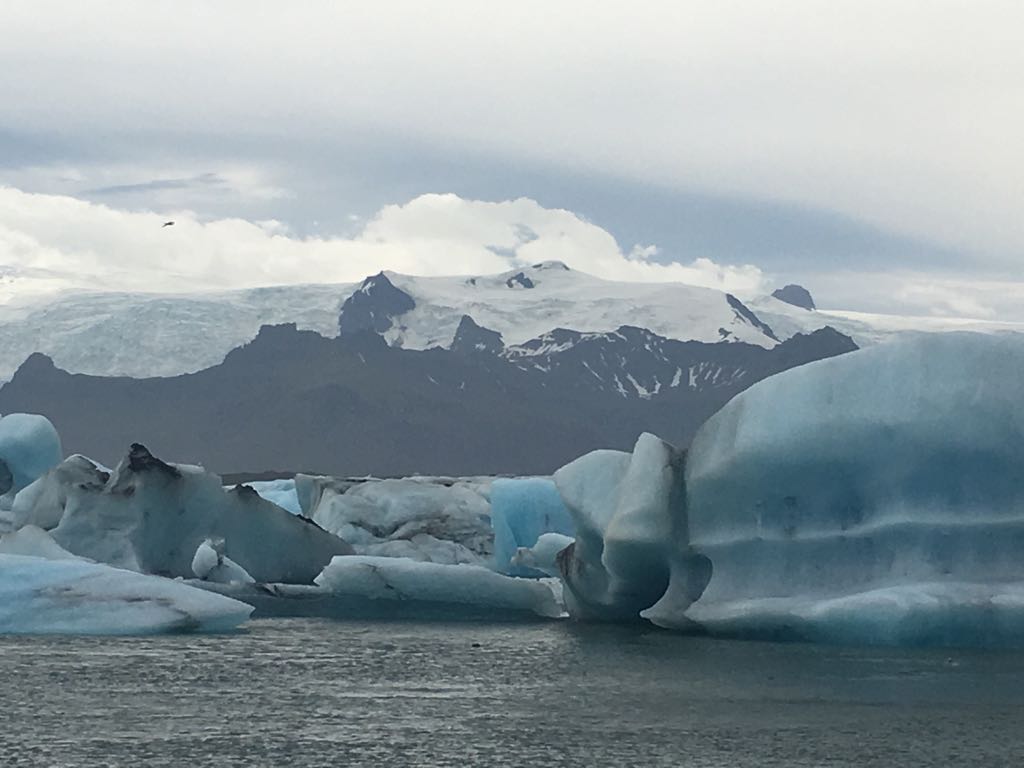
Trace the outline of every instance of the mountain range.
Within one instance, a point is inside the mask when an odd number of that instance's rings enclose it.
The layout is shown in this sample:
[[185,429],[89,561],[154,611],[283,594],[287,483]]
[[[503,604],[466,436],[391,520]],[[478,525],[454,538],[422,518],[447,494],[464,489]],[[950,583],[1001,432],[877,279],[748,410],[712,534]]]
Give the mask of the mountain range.
[[[60,431],[67,450],[113,463],[131,442],[141,442],[168,459],[198,462],[221,474],[277,469],[352,475],[546,473],[582,453],[598,447],[629,448],[641,431],[652,431],[685,446],[699,425],[735,394],[775,372],[856,349],[854,340],[830,327],[783,336],[734,295],[690,286],[610,283],[549,262],[494,277],[414,278],[382,273],[335,291],[333,313],[325,312],[327,286],[266,289],[198,316],[189,313],[218,305],[212,297],[154,298],[134,324],[121,324],[124,299],[105,298],[106,317],[93,317],[91,337],[70,321],[67,306],[52,307],[70,336],[90,340],[90,352],[78,351],[79,371],[35,349],[0,390],[0,412],[26,411],[47,414]],[[313,331],[295,322],[266,324],[218,361],[187,373],[190,347],[214,348],[199,329],[222,322],[232,328],[214,337],[219,344],[240,331],[240,320],[284,315],[282,297],[302,296],[318,305],[302,307],[302,321],[320,326]],[[117,350],[118,362],[101,365],[102,349]],[[144,372],[139,376],[109,375],[120,367]],[[160,365],[159,351],[171,351],[171,366]],[[148,376],[154,366],[175,375]],[[74,348],[65,340],[56,347],[66,354]],[[161,331],[174,328],[173,343]]]

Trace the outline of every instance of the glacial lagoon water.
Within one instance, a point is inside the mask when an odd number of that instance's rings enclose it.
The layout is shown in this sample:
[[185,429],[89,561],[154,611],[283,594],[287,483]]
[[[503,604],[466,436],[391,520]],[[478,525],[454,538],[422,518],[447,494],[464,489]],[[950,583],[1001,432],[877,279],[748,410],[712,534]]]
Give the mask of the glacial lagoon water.
[[567,622],[510,625],[265,619],[234,635],[123,638],[0,637],[0,685],[4,725],[0,732],[0,765],[72,768],[107,766],[657,766],[858,766],[1017,766],[1024,762],[1024,653],[849,648],[711,640],[634,627],[580,626]]

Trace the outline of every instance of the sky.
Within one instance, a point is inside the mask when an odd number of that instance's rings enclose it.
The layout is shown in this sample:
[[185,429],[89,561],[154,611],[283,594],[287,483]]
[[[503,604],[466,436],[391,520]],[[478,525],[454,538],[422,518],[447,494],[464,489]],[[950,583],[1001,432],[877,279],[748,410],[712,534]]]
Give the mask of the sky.
[[271,283],[351,281],[384,269],[430,274],[496,271],[551,257],[611,279],[681,280],[752,295],[794,281],[809,287],[822,308],[1024,320],[1024,45],[1024,4],[999,0],[706,2],[461,2],[269,2],[265,0],[73,2],[5,0],[0,6],[0,248],[0,301],[60,287],[182,291]]

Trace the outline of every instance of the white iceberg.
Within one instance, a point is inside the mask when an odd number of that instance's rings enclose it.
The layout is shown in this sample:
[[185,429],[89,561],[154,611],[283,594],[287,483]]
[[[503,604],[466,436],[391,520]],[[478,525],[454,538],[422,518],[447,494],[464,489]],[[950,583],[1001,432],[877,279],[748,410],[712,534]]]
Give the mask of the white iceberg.
[[18,529],[24,526],[35,526],[48,531],[60,524],[68,499],[69,491],[73,495],[84,490],[101,491],[109,479],[110,473],[88,458],[77,454],[69,457],[15,495],[11,506],[10,519],[12,529]]
[[490,493],[490,507],[491,523],[494,533],[494,570],[518,576],[538,575],[545,571],[525,565],[526,555],[516,558],[518,551],[532,549],[542,535],[550,533],[571,537],[575,530],[572,518],[552,479],[539,477],[494,479]]
[[[798,368],[760,382],[733,400],[702,427],[691,446],[686,471],[689,546],[711,560],[713,573],[700,598],[685,609],[685,617],[713,632],[881,643],[1024,644],[1024,379],[1024,337],[946,334],[882,345]],[[672,612],[662,612],[657,623],[675,625]]]
[[493,548],[493,535],[490,522],[490,506],[478,482],[435,478],[377,479],[354,480],[298,475],[296,479],[297,492],[304,514],[320,526],[349,542],[357,554],[407,558],[420,561],[447,564],[482,564],[490,559]]
[[197,549],[192,562],[192,570],[196,577],[202,580],[219,583],[255,583],[255,579],[243,568],[223,554],[224,541],[220,539],[211,539],[207,538]]
[[540,617],[559,618],[563,613],[550,586],[542,580],[507,577],[482,566],[464,565],[448,565],[413,561],[401,558],[350,556],[335,558],[316,579],[316,583],[336,596],[356,597],[374,601],[401,602],[409,613],[415,613],[421,606],[438,605],[473,607],[501,613],[529,613]]
[[223,596],[203,591],[169,579],[136,573],[76,559],[53,559],[0,553],[0,634],[69,634],[120,635],[194,631],[213,632],[230,630],[247,620],[253,609],[248,605]]

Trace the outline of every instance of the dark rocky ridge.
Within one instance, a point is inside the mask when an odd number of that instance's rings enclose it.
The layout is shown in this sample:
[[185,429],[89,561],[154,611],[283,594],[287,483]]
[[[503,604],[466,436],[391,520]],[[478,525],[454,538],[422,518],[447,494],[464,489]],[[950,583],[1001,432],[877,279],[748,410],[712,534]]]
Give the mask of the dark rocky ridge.
[[547,473],[584,452],[601,447],[629,449],[641,431],[651,431],[678,445],[687,445],[698,426],[734,395],[762,378],[797,365],[857,348],[850,339],[829,328],[792,338],[770,350],[747,344],[673,341],[641,328],[624,327],[609,333],[584,333],[560,328],[522,345],[504,348],[499,335],[465,318],[453,349],[408,350],[389,347],[378,333],[381,316],[391,316],[405,295],[381,275],[369,279],[346,307],[355,307],[342,335],[332,340],[291,325],[264,326],[255,340],[230,352],[221,364],[196,373],[166,378],[98,377],[62,372],[45,355],[32,355],[0,391],[0,413],[22,411],[46,414],[60,431],[65,449],[113,464],[128,443],[141,442],[172,461],[199,462],[217,473],[251,472],[273,467],[295,467],[341,475]]
[[768,337],[776,341],[780,341],[771,328],[759,318],[747,307],[741,301],[731,294],[726,294],[726,300],[737,316],[741,318],[764,333]]

